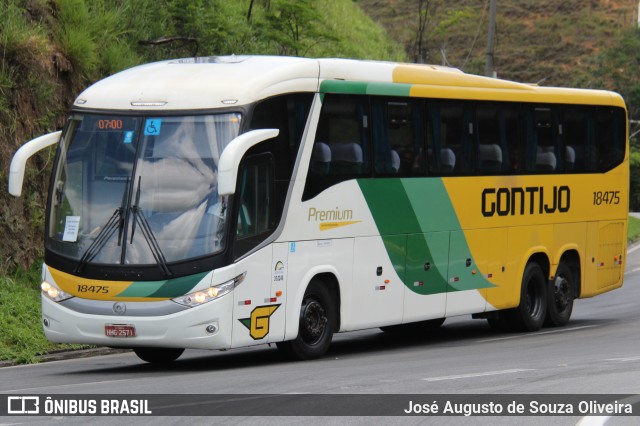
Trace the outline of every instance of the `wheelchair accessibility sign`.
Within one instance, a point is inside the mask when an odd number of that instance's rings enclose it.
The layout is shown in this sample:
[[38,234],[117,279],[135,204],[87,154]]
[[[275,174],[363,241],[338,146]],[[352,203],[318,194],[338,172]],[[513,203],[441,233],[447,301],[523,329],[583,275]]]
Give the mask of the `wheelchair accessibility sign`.
[[144,135],[147,136],[158,136],[160,133],[160,131],[162,123],[162,119],[160,118],[151,118],[146,120],[144,128]]

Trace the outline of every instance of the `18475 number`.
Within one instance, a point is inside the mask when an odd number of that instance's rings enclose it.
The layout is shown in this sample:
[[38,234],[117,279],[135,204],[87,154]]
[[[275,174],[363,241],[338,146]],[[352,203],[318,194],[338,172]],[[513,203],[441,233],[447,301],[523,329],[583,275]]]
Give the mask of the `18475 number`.
[[593,191],[593,205],[616,205],[620,203],[620,191]]
[[79,284],[77,287],[77,291],[80,293],[87,293],[108,294],[109,292],[109,287],[107,286],[93,285],[87,285]]

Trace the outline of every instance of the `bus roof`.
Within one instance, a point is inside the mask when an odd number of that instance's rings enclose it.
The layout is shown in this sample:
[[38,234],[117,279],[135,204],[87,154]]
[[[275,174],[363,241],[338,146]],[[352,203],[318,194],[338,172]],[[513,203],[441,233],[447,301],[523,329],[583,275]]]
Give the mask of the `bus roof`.
[[606,91],[541,87],[464,73],[456,69],[441,66],[343,59],[315,59],[269,56],[221,56],[171,60],[138,66],[118,73],[95,83],[80,94],[73,105],[79,108],[110,110],[161,111],[209,109],[247,104],[278,94],[294,92],[333,92],[482,100],[578,103],[624,106],[624,102],[618,94]]

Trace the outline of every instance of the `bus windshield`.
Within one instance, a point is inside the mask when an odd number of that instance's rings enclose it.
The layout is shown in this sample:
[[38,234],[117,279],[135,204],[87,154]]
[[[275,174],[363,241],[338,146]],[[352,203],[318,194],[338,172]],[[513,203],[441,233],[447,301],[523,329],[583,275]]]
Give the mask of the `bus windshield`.
[[139,265],[160,264],[213,254],[223,250],[227,200],[217,194],[217,165],[223,149],[239,132],[241,116],[237,112],[213,115],[152,117],[78,114],[72,115],[62,138],[58,160],[55,168],[47,240],[48,248],[61,255],[78,260],[80,269],[86,263]]

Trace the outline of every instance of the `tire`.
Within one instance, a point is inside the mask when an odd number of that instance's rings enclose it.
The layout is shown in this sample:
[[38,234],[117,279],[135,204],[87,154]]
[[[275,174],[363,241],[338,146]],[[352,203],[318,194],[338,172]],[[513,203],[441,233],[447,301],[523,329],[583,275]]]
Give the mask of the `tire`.
[[333,334],[337,323],[336,315],[337,311],[337,306],[328,288],[322,281],[314,280],[309,285],[303,298],[300,313],[298,336],[294,340],[277,343],[278,350],[287,358],[299,360],[307,360],[320,358],[326,353],[331,343]]
[[550,284],[548,290],[547,312],[544,324],[547,326],[558,327],[566,325],[570,319],[572,312],[574,302],[575,290],[575,283],[572,271],[566,263],[560,263],[556,272],[555,278]]
[[440,327],[444,322],[446,318],[438,318],[434,319],[410,323],[380,327],[380,330],[391,335],[396,335],[405,337],[419,337],[427,333],[432,332],[440,328]]
[[547,293],[548,281],[541,267],[536,262],[529,262],[526,267],[523,276],[521,288],[520,303],[518,307],[505,311],[506,319],[509,323],[509,327],[514,331],[536,331],[540,329],[544,323],[547,310]]
[[178,348],[134,348],[133,350],[138,357],[142,360],[149,363],[156,364],[163,364],[170,363],[176,360],[184,351],[184,349]]

